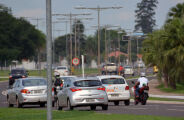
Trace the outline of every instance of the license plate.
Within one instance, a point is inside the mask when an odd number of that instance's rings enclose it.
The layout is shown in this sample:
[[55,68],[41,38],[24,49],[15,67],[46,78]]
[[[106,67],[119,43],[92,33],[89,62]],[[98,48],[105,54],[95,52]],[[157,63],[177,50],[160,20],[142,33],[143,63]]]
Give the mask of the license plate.
[[34,93],[42,93],[42,90],[34,90]]
[[86,102],[95,102],[95,99],[86,99]]
[[118,97],[120,95],[118,94],[111,94],[112,97]]

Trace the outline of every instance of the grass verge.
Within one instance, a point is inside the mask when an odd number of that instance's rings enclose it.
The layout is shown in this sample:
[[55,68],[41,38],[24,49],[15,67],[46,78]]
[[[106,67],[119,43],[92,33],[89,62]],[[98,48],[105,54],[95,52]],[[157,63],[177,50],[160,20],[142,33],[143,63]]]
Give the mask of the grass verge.
[[172,93],[183,94],[184,94],[184,84],[176,84],[176,89],[173,89],[169,87],[170,88],[165,88],[163,84],[162,84],[158,86],[157,87],[157,88],[164,92]]
[[[126,120],[183,120],[183,118],[175,117],[166,117],[156,116],[138,115],[134,115],[116,114],[101,114],[89,111],[53,111],[53,120],[123,120],[121,119]],[[25,109],[9,108],[0,108],[0,120],[46,120],[46,110]]]

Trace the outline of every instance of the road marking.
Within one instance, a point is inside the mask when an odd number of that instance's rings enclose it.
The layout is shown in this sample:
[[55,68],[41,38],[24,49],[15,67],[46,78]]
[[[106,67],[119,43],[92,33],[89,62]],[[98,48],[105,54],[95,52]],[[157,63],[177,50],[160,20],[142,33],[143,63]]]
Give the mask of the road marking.
[[7,90],[3,91],[2,90],[2,95],[6,96],[7,94]]
[[148,108],[128,108],[127,106],[127,109],[131,109],[138,110],[138,109],[142,110],[146,110]]
[[175,111],[184,112],[184,110],[178,109],[166,109],[170,111]]

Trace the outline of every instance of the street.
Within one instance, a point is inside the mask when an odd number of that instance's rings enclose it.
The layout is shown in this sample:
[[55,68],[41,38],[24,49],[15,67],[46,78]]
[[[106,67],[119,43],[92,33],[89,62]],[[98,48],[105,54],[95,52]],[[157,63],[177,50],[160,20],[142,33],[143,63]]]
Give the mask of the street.
[[[120,105],[118,106],[114,106],[114,104],[109,102],[109,107],[107,111],[103,111],[102,112],[101,107],[97,107],[96,112],[100,113],[111,114],[127,114],[144,115],[150,115],[163,116],[180,117],[184,117],[184,104],[179,104],[163,103],[165,104],[157,103],[153,103],[150,101],[148,101],[147,105],[141,105],[139,104],[135,106],[133,102],[133,100],[129,106],[126,106],[125,107],[124,102],[120,102]],[[8,86],[8,82],[7,81],[5,82],[0,82],[0,102],[0,107],[7,107],[6,96],[5,97],[7,86]],[[46,107],[44,108],[40,108],[39,106],[35,105],[26,105],[28,106],[24,106],[24,108],[33,109],[46,109]],[[74,109],[84,111],[89,111],[90,109],[90,107],[79,107]],[[131,80],[127,82],[130,84],[131,82]],[[56,108],[52,108],[55,110],[56,110]],[[134,80],[136,79],[131,79]],[[65,108],[64,110],[66,110]]]

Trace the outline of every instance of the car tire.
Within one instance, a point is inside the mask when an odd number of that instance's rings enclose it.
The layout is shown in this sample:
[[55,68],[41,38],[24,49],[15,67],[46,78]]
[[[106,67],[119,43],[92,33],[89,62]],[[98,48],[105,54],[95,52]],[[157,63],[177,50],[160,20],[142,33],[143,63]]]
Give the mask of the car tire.
[[14,105],[10,103],[9,97],[7,97],[8,107],[13,107]]
[[57,110],[62,110],[62,108],[59,104],[59,100],[58,99],[56,103],[58,104],[56,104]]
[[90,106],[91,110],[96,110],[96,106],[94,105],[92,105]]
[[119,104],[119,101],[115,101],[114,104],[116,106],[120,105]]
[[125,106],[129,106],[130,104],[130,100],[125,100],[124,102]]
[[23,106],[19,101],[17,96],[16,102],[17,108],[22,108]]
[[102,108],[102,110],[108,110],[108,105],[103,105]]
[[68,98],[67,104],[68,110],[73,110],[73,105],[72,107],[69,99]]
[[40,107],[45,107],[45,103],[40,103]]

